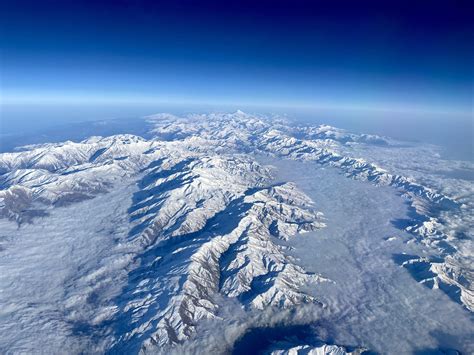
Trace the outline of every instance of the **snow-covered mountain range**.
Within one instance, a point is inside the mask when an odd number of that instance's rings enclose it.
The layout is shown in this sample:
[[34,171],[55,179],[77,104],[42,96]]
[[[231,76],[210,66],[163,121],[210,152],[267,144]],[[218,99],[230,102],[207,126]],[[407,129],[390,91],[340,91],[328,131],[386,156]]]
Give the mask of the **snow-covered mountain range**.
[[[105,137],[92,137],[80,142],[49,143],[22,147],[13,152],[0,154],[0,271],[1,302],[0,328],[5,334],[0,349],[12,352],[27,352],[40,345],[24,337],[16,338],[7,328],[16,329],[25,322],[25,334],[34,334],[45,318],[58,324],[52,327],[68,338],[68,334],[76,334],[81,341],[64,340],[56,343],[53,335],[44,343],[54,354],[67,346],[72,352],[80,352],[84,344],[95,352],[128,353],[149,353],[184,343],[194,336],[202,323],[223,319],[222,310],[228,302],[249,312],[266,312],[270,310],[292,310],[306,304],[323,309],[325,304],[306,290],[308,285],[334,282],[323,275],[306,270],[289,253],[285,241],[325,228],[327,222],[315,202],[291,181],[275,183],[272,169],[255,158],[268,156],[317,164],[323,168],[335,169],[348,178],[394,189],[409,206],[409,217],[404,220],[393,221],[394,225],[412,236],[410,241],[424,248],[424,255],[394,254],[395,262],[407,269],[415,279],[430,288],[442,290],[469,312],[474,310],[474,281],[472,235],[474,224],[472,183],[458,180],[454,189],[450,180],[430,178],[411,173],[417,159],[414,147],[403,149],[404,157],[375,153],[400,145],[391,138],[351,133],[325,125],[318,126],[298,125],[280,118],[251,115],[239,111],[231,114],[189,115],[183,118],[159,113],[145,119],[152,128],[147,138],[124,134]],[[15,299],[25,286],[15,276],[32,258],[24,248],[15,249],[15,243],[25,243],[36,235],[47,235],[50,227],[60,231],[36,246],[38,254],[64,250],[61,234],[71,237],[82,228],[88,231],[81,239],[93,234],[102,237],[83,242],[84,255],[90,255],[86,245],[95,250],[94,257],[66,261],[60,266],[63,291],[43,302]],[[276,349],[273,353],[343,353],[343,347],[298,345],[293,349]],[[451,162],[453,169],[472,168],[469,163]],[[48,282],[35,278],[34,284],[48,292]],[[32,276],[43,259],[32,260]],[[434,167],[426,176],[435,176],[438,169]],[[62,225],[67,210],[69,222]]]

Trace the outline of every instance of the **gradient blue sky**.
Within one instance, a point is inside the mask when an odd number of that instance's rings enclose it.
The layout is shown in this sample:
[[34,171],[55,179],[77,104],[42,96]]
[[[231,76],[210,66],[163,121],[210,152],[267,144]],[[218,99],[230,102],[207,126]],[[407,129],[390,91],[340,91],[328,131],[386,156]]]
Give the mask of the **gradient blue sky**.
[[1,2],[2,95],[4,103],[127,103],[240,103],[275,106],[312,106],[453,112],[469,114],[472,110],[473,60],[473,23],[471,2],[452,1],[277,1],[146,1],[17,0]]

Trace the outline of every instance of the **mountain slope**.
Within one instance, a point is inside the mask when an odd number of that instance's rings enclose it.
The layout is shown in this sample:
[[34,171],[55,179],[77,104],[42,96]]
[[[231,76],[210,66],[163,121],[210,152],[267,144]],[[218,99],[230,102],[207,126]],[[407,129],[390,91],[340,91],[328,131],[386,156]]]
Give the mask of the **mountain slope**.
[[[367,181],[379,186],[391,186],[397,189],[410,205],[411,214],[409,219],[395,222],[399,228],[407,231],[413,235],[416,241],[430,249],[431,256],[422,260],[429,263],[435,282],[423,282],[430,280],[422,278],[418,280],[429,287],[439,288],[472,311],[474,291],[472,261],[472,231],[474,227],[473,199],[458,202],[459,198],[451,198],[438,192],[433,188],[421,184],[410,177],[392,173],[372,162],[348,155],[358,153],[351,147],[363,145],[369,151],[392,146],[396,147],[400,144],[387,138],[370,135],[358,135],[325,125],[317,127],[295,125],[280,119],[249,115],[239,111],[232,114],[191,115],[183,118],[160,114],[148,117],[150,124],[154,126],[153,132],[159,136],[168,139],[207,140],[217,149],[225,149],[256,154],[268,154],[287,159],[313,161],[321,165],[337,168],[349,178]],[[459,231],[459,226],[467,226],[469,235]],[[474,193],[471,184],[467,189],[466,194]],[[409,264],[401,263],[404,267]]]
[[[377,162],[357,157],[357,146],[369,151],[398,144],[386,137],[354,134],[325,125],[316,127],[295,125],[284,120],[251,115],[239,111],[232,114],[191,115],[184,117],[162,114],[147,117],[151,139],[126,134],[107,137],[92,137],[81,142],[68,142],[21,147],[16,152],[0,154],[0,224],[7,235],[0,238],[0,266],[4,272],[2,287],[14,284],[24,267],[34,280],[45,276],[33,266],[41,264],[41,258],[32,258],[31,265],[26,265],[30,257],[17,239],[23,236],[25,243],[41,233],[38,254],[47,259],[48,250],[74,250],[80,242],[81,258],[68,260],[54,285],[64,285],[65,291],[44,302],[52,329],[45,327],[45,339],[54,339],[54,329],[87,338],[87,348],[102,352],[121,353],[154,352],[166,346],[180,344],[192,337],[205,320],[219,320],[222,299],[231,300],[248,312],[264,312],[270,309],[294,309],[303,304],[321,305],[316,296],[307,292],[307,284],[327,281],[323,276],[305,271],[289,254],[284,241],[325,227],[325,221],[311,200],[291,182],[275,183],[272,179],[272,168],[255,162],[258,155],[305,161],[336,169],[349,178],[394,188],[409,206],[410,213],[406,220],[392,221],[396,228],[410,232],[414,242],[426,248],[423,255],[394,255],[394,260],[408,270],[416,280],[431,288],[439,288],[472,312],[474,303],[471,225],[473,220],[469,197],[463,200],[439,192],[434,188],[400,172],[391,172],[389,163],[384,169]],[[17,314],[34,317],[34,293],[14,305],[11,300],[21,295],[21,287],[11,287],[0,299],[6,321],[3,331],[21,323]],[[75,240],[74,233],[83,238],[91,238],[100,250],[87,256],[84,240]],[[12,339],[9,349],[31,352],[36,348]],[[32,318],[28,334],[34,334],[37,318]],[[55,237],[51,242],[45,238],[45,232]],[[75,343],[72,352],[81,352]],[[56,316],[56,309],[61,309],[61,316]],[[464,226],[462,237],[458,225]]]
[[[112,191],[125,181],[136,181],[137,191],[130,197],[128,237],[120,248],[127,250],[127,256],[120,266],[129,271],[128,284],[118,299],[102,299],[99,293],[109,281],[104,271],[92,270],[78,279],[84,289],[69,298],[68,303],[90,307],[94,315],[85,312],[73,322],[97,328],[113,323],[110,339],[113,351],[136,351],[184,341],[190,336],[201,319],[218,317],[218,308],[214,298],[219,294],[238,299],[246,307],[260,309],[270,306],[287,307],[315,300],[301,291],[300,286],[311,281],[323,281],[319,276],[307,273],[284,254],[284,248],[273,239],[287,239],[299,233],[324,227],[310,200],[292,184],[269,185],[270,171],[244,156],[200,153],[186,142],[147,141],[135,136],[116,136],[101,139],[94,138],[78,143],[48,144],[3,155],[2,160],[2,215],[21,225],[47,216],[53,209],[64,208]],[[112,259],[102,266],[102,270],[112,270],[117,260]]]

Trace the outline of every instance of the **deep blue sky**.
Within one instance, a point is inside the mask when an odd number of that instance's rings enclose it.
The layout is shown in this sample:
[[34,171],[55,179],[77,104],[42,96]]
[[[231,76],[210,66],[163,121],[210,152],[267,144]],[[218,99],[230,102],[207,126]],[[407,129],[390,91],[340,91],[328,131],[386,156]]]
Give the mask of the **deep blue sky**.
[[472,108],[473,62],[473,10],[470,2],[425,0],[411,1],[262,1],[147,1],[15,0],[1,2],[2,87],[4,102],[151,102],[174,102],[245,103],[290,106],[368,107],[390,110],[427,110],[469,113]]

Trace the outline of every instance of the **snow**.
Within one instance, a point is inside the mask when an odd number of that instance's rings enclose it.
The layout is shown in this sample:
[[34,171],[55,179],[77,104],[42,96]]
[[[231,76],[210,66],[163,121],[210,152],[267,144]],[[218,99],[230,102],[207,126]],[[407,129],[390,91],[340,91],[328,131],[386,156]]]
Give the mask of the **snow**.
[[[473,168],[467,163],[435,159],[433,146],[410,146],[386,137],[355,134],[329,126],[300,126],[278,118],[252,115],[240,112],[191,115],[182,118],[163,113],[145,118],[151,129],[147,138],[126,134],[28,146],[0,155],[0,346],[1,352],[54,353],[109,352],[155,352],[181,346],[226,350],[249,328],[297,321],[290,312],[305,309],[298,319],[318,324],[318,338],[324,342],[363,347],[384,353],[408,353],[446,347],[469,353],[474,349],[472,339],[473,280],[472,259],[473,201],[472,183],[449,173]],[[284,353],[346,351],[337,345],[295,344],[280,350]],[[229,343],[220,339],[223,324],[235,329]],[[213,338],[200,339],[210,323],[215,331]]]
[[[441,290],[433,290],[419,283],[393,259],[398,255],[429,255],[430,249],[417,243],[409,243],[412,237],[408,232],[398,229],[392,222],[397,219],[406,218],[409,211],[406,204],[391,187],[379,187],[349,179],[333,168],[321,168],[309,162],[291,162],[261,157],[261,161],[274,165],[277,172],[276,181],[294,181],[309,197],[318,202],[318,207],[324,214],[327,227],[318,231],[290,241],[286,244],[291,247],[290,255],[298,259],[300,265],[309,271],[316,271],[334,282],[315,285],[309,294],[317,294],[319,300],[329,308],[328,314],[318,320],[323,340],[363,347],[376,352],[391,354],[408,354],[441,346],[469,353],[474,346],[471,335],[474,330],[470,313]],[[389,243],[384,240],[396,236]]]
[[309,355],[358,355],[360,352],[347,352],[345,348],[340,346],[332,345],[325,345],[314,347],[307,345],[300,345],[296,346],[286,349],[280,349],[272,351],[270,355],[298,355],[302,354]]

